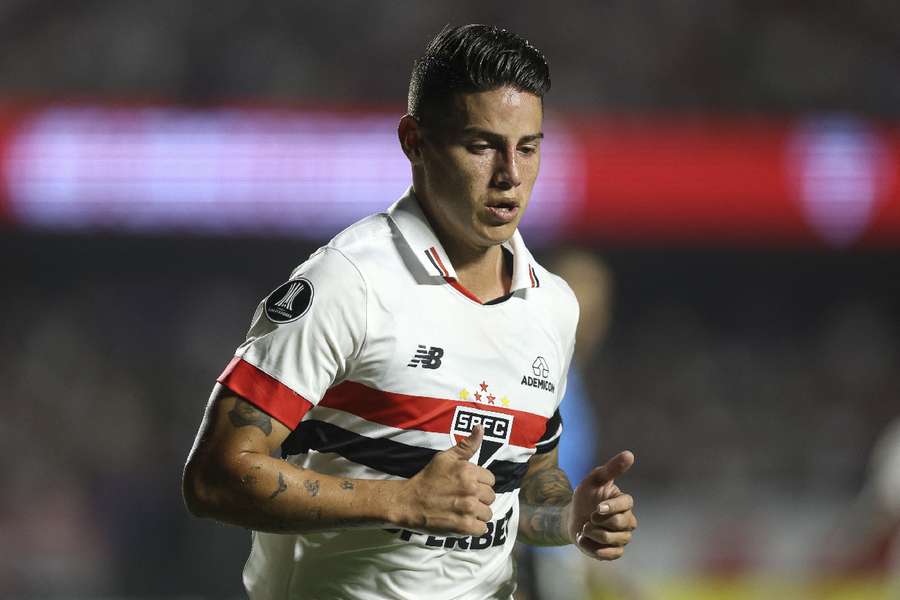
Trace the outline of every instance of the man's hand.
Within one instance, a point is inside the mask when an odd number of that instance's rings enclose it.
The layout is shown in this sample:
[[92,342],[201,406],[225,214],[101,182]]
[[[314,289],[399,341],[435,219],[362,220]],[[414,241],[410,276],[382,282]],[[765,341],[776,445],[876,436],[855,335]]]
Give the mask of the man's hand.
[[492,488],[496,478],[491,472],[470,462],[482,443],[483,429],[478,425],[468,438],[463,438],[456,446],[435,455],[425,468],[403,484],[397,494],[395,506],[398,513],[391,520],[401,526],[436,534],[484,535],[487,531],[487,523],[494,516],[490,507],[496,498]]
[[592,558],[600,560],[615,560],[623,554],[624,547],[631,540],[632,532],[637,527],[637,520],[632,512],[633,500],[630,495],[622,493],[613,481],[626,472],[634,462],[634,454],[625,450],[609,460],[605,465],[595,468],[575,489],[568,521],[568,530],[572,540],[578,549]]

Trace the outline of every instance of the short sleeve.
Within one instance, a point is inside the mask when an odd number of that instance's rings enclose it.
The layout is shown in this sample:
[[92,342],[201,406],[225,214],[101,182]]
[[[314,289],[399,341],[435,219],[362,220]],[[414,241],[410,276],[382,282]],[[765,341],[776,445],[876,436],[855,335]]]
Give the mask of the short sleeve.
[[366,329],[366,284],[360,272],[341,252],[332,248],[323,248],[295,270],[290,279],[264,298],[257,307],[246,341],[239,347],[218,381],[291,429],[295,428],[306,413],[321,400],[327,390],[346,376],[364,344]]

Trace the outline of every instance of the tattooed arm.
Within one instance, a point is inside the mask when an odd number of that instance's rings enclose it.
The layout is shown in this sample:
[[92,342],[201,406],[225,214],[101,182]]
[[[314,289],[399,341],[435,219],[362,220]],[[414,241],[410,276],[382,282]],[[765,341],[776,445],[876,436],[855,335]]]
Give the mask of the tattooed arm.
[[492,473],[467,461],[477,449],[483,433],[480,429],[451,449],[437,454],[421,471],[409,480],[364,480],[335,477],[297,467],[277,457],[282,443],[290,432],[285,426],[218,383],[214,390],[186,465],[183,478],[183,494],[189,510],[196,516],[207,517],[260,531],[280,533],[298,533],[359,527],[403,527],[438,533],[484,534],[491,516],[490,506],[494,499]]
[[573,492],[572,487],[566,475],[558,465],[558,450],[554,449],[544,454],[536,454],[530,459],[528,469],[522,481],[520,492],[520,515],[518,533],[523,541],[532,545],[549,546],[566,545],[573,542],[568,532],[567,524]]
[[183,494],[189,510],[197,516],[209,517],[256,530],[283,533],[385,525],[388,521],[385,506],[389,490],[378,482],[333,477],[297,467],[279,458],[281,444],[290,432],[285,426],[221,385],[217,385],[214,391],[186,466],[183,479]]
[[626,472],[634,462],[633,453],[626,451],[618,454],[602,466],[596,468],[573,490],[564,472],[559,468],[557,448],[550,452],[532,457],[520,490],[520,518],[518,532],[524,541],[533,545],[564,545],[572,543],[583,553],[597,560],[614,560],[621,557],[637,525],[637,520],[633,513],[633,498],[619,489],[614,480]]

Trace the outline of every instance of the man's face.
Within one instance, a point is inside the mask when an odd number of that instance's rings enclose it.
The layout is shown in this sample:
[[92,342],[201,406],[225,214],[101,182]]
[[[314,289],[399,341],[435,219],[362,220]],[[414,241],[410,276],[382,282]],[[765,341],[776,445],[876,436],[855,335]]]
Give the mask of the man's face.
[[526,209],[539,169],[542,132],[542,103],[538,96],[508,86],[490,91],[455,95],[449,112],[437,123],[423,122],[421,128],[421,183],[427,203],[427,211],[440,232],[450,237],[454,245],[482,249],[504,242],[512,236]]

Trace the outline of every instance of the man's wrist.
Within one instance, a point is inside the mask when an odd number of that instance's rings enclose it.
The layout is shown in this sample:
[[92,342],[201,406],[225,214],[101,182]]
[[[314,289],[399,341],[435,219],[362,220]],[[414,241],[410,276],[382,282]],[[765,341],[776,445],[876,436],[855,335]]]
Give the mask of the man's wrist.
[[365,480],[363,485],[368,488],[368,493],[364,495],[367,500],[363,510],[371,511],[370,518],[395,526],[403,526],[410,521],[404,504],[401,500],[401,490],[403,481],[391,480]]
[[561,520],[563,532],[569,544],[575,544],[576,540],[576,531],[573,531],[573,526],[571,523],[571,517],[573,501],[571,500],[562,508],[561,515]]

